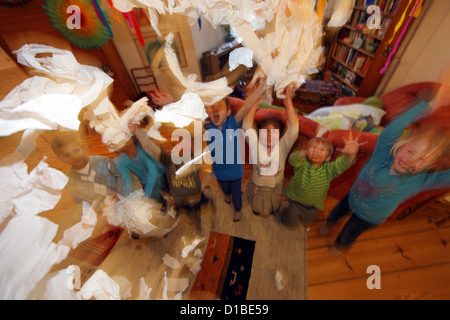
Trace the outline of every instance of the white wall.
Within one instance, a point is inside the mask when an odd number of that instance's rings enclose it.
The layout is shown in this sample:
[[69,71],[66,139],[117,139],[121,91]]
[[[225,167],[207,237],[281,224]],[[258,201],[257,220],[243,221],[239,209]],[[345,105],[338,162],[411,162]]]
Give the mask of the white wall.
[[219,46],[223,43],[223,35],[219,26],[217,29],[214,29],[207,20],[203,18],[202,21],[202,28],[199,30],[198,24],[191,25],[191,29],[192,37],[195,48],[197,60],[201,60],[203,52],[209,51]]
[[390,72],[386,74],[379,86],[376,94],[380,95],[402,86],[418,82],[427,81],[439,81],[442,70],[450,63],[450,0],[427,0],[429,6],[419,23],[414,33],[407,36],[412,36],[409,42],[405,41],[399,48],[399,52],[404,54],[400,56],[398,55],[393,59]]

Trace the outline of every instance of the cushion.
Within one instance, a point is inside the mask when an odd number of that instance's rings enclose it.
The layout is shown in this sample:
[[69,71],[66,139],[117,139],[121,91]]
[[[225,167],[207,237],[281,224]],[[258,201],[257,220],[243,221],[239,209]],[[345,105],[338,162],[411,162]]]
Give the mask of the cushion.
[[354,122],[362,118],[370,115],[372,117],[374,126],[378,126],[380,124],[381,120],[386,113],[384,110],[364,104],[354,104],[350,105],[335,107],[325,107],[317,109],[306,117],[319,123],[327,127],[329,131],[340,129],[348,130],[351,129]]
[[441,84],[434,82],[421,82],[404,86],[382,95],[380,97],[383,101],[386,114],[382,120],[381,125],[385,127],[388,124],[399,115],[403,113],[416,104],[421,101],[429,101],[433,99]]
[[381,109],[383,109],[383,100],[377,97],[373,97],[375,96],[367,98],[364,102],[361,103],[367,105]]

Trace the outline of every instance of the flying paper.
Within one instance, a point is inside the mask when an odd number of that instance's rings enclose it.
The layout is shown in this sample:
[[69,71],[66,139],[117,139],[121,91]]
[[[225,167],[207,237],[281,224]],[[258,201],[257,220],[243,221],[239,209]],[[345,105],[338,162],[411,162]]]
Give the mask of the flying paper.
[[17,215],[10,220],[3,231],[0,234],[0,251],[2,254],[2,259],[0,259],[0,268],[2,271],[0,275],[0,299],[5,300],[21,300],[26,299],[29,294],[40,280],[47,274],[53,265],[60,262],[66,258],[69,252],[69,247],[62,245],[56,245],[52,241],[56,234],[58,226],[47,219],[37,216]]
[[243,48],[238,48],[232,51],[229,56],[229,71],[232,71],[242,64],[249,68],[253,67],[253,52],[251,49],[242,47]]
[[10,215],[15,214],[34,215],[51,209],[57,204],[60,199],[60,193],[67,183],[68,179],[63,173],[55,169],[51,168],[45,162],[45,157],[28,175],[28,165],[24,162],[35,147],[35,140],[39,132],[31,130],[28,130],[23,134],[21,143],[15,152],[5,157],[0,160],[0,175],[6,183],[0,184],[0,222]]
[[97,214],[94,210],[92,205],[85,201],[83,201],[83,209],[81,221],[70,228],[64,231],[63,237],[58,244],[62,244],[70,246],[73,249],[77,247],[79,243],[87,239],[91,236],[97,222]]
[[173,34],[169,33],[166,37],[166,41],[164,50],[168,64],[174,75],[186,89],[185,93],[196,93],[206,105],[211,105],[225,97],[231,93],[232,89],[228,87],[228,80],[224,77],[217,80],[205,83],[196,81],[197,75],[195,74],[191,74],[185,77],[180,68],[177,57],[172,47],[173,38]]
[[165,235],[177,226],[178,220],[168,215],[162,215],[160,211],[161,204],[158,203],[154,200],[145,196],[143,189],[137,189],[125,197],[118,195],[119,201],[110,198],[105,200],[105,206],[103,209],[103,215],[107,217],[108,223],[115,226],[121,226],[126,227],[129,233],[135,232],[145,237],[157,237]]
[[[152,9],[161,14],[181,13],[187,16],[192,24],[197,23],[199,16],[205,19],[214,27],[224,23],[229,24],[234,31],[242,40],[244,46],[253,51],[253,59],[262,69],[267,79],[267,85],[273,86],[279,98],[284,98],[284,88],[292,83],[299,87],[310,74],[318,72],[317,66],[323,50],[321,46],[322,29],[321,20],[315,13],[315,0],[303,0],[298,3],[292,1],[270,0],[263,1],[257,0],[217,0],[213,2],[205,0],[192,0],[177,2],[176,7],[172,1],[151,0],[122,0],[118,9],[125,8],[140,7]],[[172,40],[170,34],[166,40],[165,53],[170,69],[185,87],[187,92],[197,92],[206,104],[212,104],[215,97],[223,98],[230,93],[225,91],[213,94],[209,91],[204,91],[190,74],[187,78],[181,73],[176,56],[170,46]],[[341,26],[345,24],[352,12],[354,1],[350,0],[335,1],[329,26]],[[255,26],[269,25],[273,28],[255,31]],[[212,82],[218,91],[225,84]],[[285,7],[289,8],[290,16],[286,16]],[[319,13],[323,14],[323,0]]]
[[203,103],[198,94],[192,92],[184,93],[179,101],[170,104],[165,106],[161,110],[157,110],[154,115],[154,121],[166,123],[171,122],[177,127],[184,127],[189,125],[192,121],[199,120],[203,121],[208,117]]
[[147,105],[148,98],[145,97],[133,103],[132,106],[127,109],[123,112],[121,116],[117,116],[113,118],[108,122],[108,126],[103,127],[101,130],[98,125],[95,130],[102,132],[102,141],[108,146],[110,151],[115,151],[120,149],[128,142],[131,137],[131,133],[128,128],[128,124],[131,122],[137,122],[141,120],[146,116],[153,117],[154,111]]
[[83,299],[89,299],[94,298],[97,300],[121,300],[120,289],[119,284],[114,281],[107,273],[102,270],[98,269],[86,282],[81,289],[80,293]]

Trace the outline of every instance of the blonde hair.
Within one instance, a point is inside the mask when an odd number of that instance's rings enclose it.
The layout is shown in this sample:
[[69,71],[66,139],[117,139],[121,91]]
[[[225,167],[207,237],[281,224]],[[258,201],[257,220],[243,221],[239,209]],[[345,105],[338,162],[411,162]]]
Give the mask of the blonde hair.
[[450,153],[450,145],[449,132],[448,128],[432,127],[434,126],[430,124],[422,127],[416,127],[410,130],[405,130],[395,143],[391,149],[391,154],[394,158],[401,147],[402,147],[408,143],[424,139],[429,141],[428,146],[423,151],[416,155],[415,160],[422,158],[430,160],[423,171],[427,171],[434,168],[437,164],[438,160],[442,158],[449,157]]
[[317,137],[310,139],[306,147],[306,149],[309,149],[312,145],[318,143],[316,144],[322,145],[326,147],[328,152],[327,157],[331,156],[333,154],[334,150],[332,143],[327,139],[322,137]]

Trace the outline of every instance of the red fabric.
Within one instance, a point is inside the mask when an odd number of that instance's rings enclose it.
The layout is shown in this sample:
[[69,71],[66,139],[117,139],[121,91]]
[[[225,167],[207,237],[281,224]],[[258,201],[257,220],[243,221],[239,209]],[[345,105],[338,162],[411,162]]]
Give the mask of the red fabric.
[[353,104],[361,103],[365,101],[366,99],[367,98],[357,97],[345,97],[337,99],[333,105],[336,106],[348,105]]
[[381,95],[380,98],[383,102],[386,113],[381,122],[382,127],[388,124],[395,118],[416,104],[421,101],[430,101],[436,94],[441,84],[434,82],[421,82],[404,86],[385,94]]

